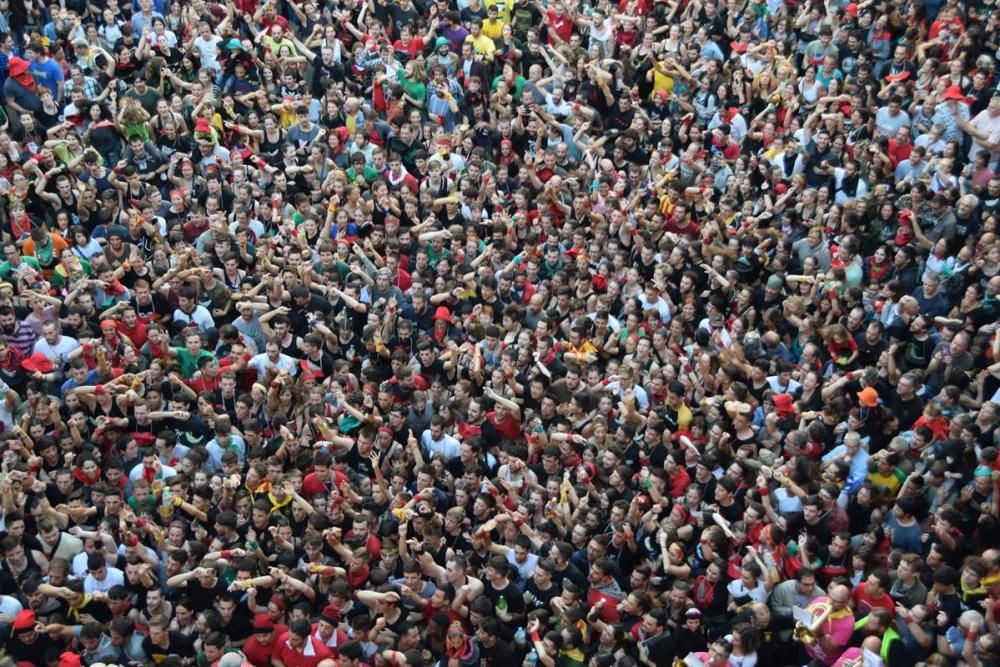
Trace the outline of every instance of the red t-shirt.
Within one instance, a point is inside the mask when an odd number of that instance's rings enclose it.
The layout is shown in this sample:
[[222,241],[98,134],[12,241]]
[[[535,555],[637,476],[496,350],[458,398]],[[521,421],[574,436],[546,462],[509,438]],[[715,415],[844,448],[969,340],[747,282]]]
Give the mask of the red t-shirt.
[[[379,539],[373,534],[369,533],[365,546],[373,561],[381,560],[381,544]],[[346,532],[345,537],[350,538],[354,537],[353,530]]]
[[683,468],[678,466],[675,472],[668,481],[669,487],[669,494],[671,498],[681,498],[685,496],[687,489],[691,482],[690,474]]
[[143,318],[137,318],[135,326],[130,328],[123,321],[119,321],[115,324],[118,331],[130,339],[137,348],[141,348],[147,341],[147,321]]
[[335,627],[332,638],[331,639],[332,643],[324,643],[324,641],[319,635],[319,624],[315,623],[312,627],[312,639],[317,643],[323,643],[329,651],[330,650],[334,657],[338,657],[338,648],[349,639],[345,631],[339,627]]
[[207,392],[211,392],[219,387],[221,379],[221,372],[213,380],[203,375],[203,376],[189,381],[188,386],[197,393]]
[[394,51],[398,54],[405,54],[409,56],[409,58],[415,58],[425,49],[425,44],[422,38],[416,37],[410,39],[408,44],[404,45],[401,40],[396,40],[393,45]]
[[285,667],[317,667],[320,662],[333,657],[332,652],[324,645],[316,640],[311,636],[306,639],[303,650],[298,651],[289,646],[288,633],[284,633],[277,641],[277,647],[273,654],[274,658],[281,661]]
[[519,419],[510,414],[501,422],[496,421],[496,412],[492,411],[487,414],[486,418],[502,438],[510,440],[517,440],[521,435],[521,423]]
[[482,431],[481,425],[471,425],[466,422],[462,422],[457,425],[457,431],[463,440],[476,436],[481,435]]
[[855,612],[857,617],[869,614],[874,608],[880,608],[885,610],[889,613],[890,617],[895,617],[896,613],[894,600],[887,594],[883,591],[882,595],[876,598],[868,594],[867,589],[867,582],[862,582],[853,590],[853,596],[855,603]]
[[[550,9],[547,12],[549,20],[548,25],[549,29],[555,32],[563,42],[569,42],[572,32],[573,26],[573,22],[571,18],[567,16],[558,16],[555,11]],[[551,45],[555,46],[559,42],[550,36],[548,42]]]
[[600,599],[606,601],[600,611],[600,617],[603,622],[608,623],[618,623],[619,617],[617,607],[619,600],[613,596],[603,593],[592,586],[588,591],[587,608],[593,608]]
[[284,635],[287,631],[287,626],[281,625],[276,625],[271,642],[265,645],[260,643],[257,639],[256,635],[251,635],[244,645],[243,650],[248,662],[257,667],[270,667],[271,663],[271,658],[279,645],[277,639],[278,635]]
[[[325,494],[329,492],[329,478],[325,480],[320,479],[314,471],[304,476],[301,488],[301,493],[304,498],[310,498],[315,495],[320,494]],[[347,476],[335,470],[332,473],[334,486],[339,487],[348,480]]]

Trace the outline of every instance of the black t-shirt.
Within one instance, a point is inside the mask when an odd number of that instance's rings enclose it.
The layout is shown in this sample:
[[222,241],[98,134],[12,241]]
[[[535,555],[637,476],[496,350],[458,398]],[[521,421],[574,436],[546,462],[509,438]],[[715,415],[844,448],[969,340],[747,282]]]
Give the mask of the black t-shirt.
[[798,524],[797,528],[805,531],[808,536],[816,538],[817,542],[821,545],[828,545],[832,539],[832,535],[829,526],[822,520],[813,525],[806,523],[803,519]]
[[292,331],[299,336],[303,336],[310,332],[310,327],[308,321],[312,313],[319,312],[325,315],[329,314],[334,308],[329,301],[316,295],[311,295],[310,300],[305,306],[301,306],[296,303],[293,304],[289,311],[288,316],[291,326]]
[[818,552],[818,557],[821,564],[817,570],[817,577],[824,588],[827,587],[834,578],[846,576],[849,572],[850,558],[849,551],[843,555],[838,557],[830,553],[828,544],[821,543]]
[[815,142],[811,140],[807,146],[808,164],[805,171],[807,184],[811,187],[820,187],[829,181],[830,176],[823,171],[823,162],[827,162],[829,166],[836,167],[840,167],[840,161],[828,146],[826,152],[821,152]]
[[105,624],[109,623],[113,617],[112,613],[109,607],[106,603],[90,599],[83,606],[79,607],[78,612],[80,616],[89,615],[100,623]]
[[251,616],[245,607],[241,605],[237,607],[231,620],[228,625],[224,625],[219,629],[233,642],[238,642],[249,638],[253,632],[251,620]]
[[569,563],[564,571],[556,569],[553,573],[553,585],[561,590],[563,582],[567,579],[571,581],[580,588],[585,590],[590,586],[586,575],[581,570],[571,563]]
[[144,305],[139,303],[136,297],[130,298],[130,303],[135,310],[138,316],[153,321],[158,321],[171,314],[172,310],[167,299],[158,293],[152,293],[150,302]]
[[672,663],[674,658],[674,646],[672,636],[667,632],[661,632],[658,636],[644,641],[641,646],[648,650],[648,659],[652,664],[659,665],[667,665]]
[[514,652],[508,643],[498,637],[494,646],[489,648],[479,643],[480,667],[509,667],[515,664],[516,657]]
[[203,611],[212,607],[217,597],[226,592],[226,585],[221,579],[217,579],[216,583],[212,588],[206,589],[197,578],[192,578],[187,581],[186,588],[188,595],[192,598],[196,611]]
[[881,354],[888,348],[883,336],[881,337],[873,344],[868,342],[863,330],[855,338],[858,345],[858,364],[865,367],[876,365]]
[[528,612],[538,610],[551,611],[550,603],[552,599],[560,595],[560,589],[553,584],[546,590],[540,590],[533,578],[526,583],[524,596],[526,607]]
[[500,590],[495,589],[489,581],[484,587],[484,594],[493,604],[495,608],[502,596],[506,602],[508,613],[515,614],[523,614],[525,610],[525,605],[522,589],[515,583],[510,580],[504,589]]
[[904,400],[894,393],[890,399],[890,412],[896,416],[899,422],[899,426],[901,430],[908,430],[913,424],[922,414],[924,402],[919,397],[915,396],[908,400]]
[[45,665],[45,655],[53,650],[60,650],[63,646],[58,644],[45,633],[35,633],[36,639],[29,644],[24,643],[16,633],[12,633],[5,645],[8,655],[19,663],[25,662],[41,667]]
[[196,655],[192,639],[178,632],[168,632],[168,644],[165,648],[154,644],[148,636],[143,639],[142,644],[143,652],[152,659],[155,664],[159,664],[170,655],[175,655],[182,658],[194,658]]

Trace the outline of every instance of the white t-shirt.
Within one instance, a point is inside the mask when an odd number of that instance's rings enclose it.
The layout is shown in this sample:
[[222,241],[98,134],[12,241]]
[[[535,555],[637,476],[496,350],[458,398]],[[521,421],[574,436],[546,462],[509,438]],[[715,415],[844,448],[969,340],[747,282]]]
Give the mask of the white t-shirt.
[[84,581],[84,585],[85,593],[90,594],[97,592],[106,592],[116,585],[125,585],[124,574],[120,569],[108,566],[106,566],[106,575],[103,581],[98,581],[92,574],[88,574]]
[[193,42],[200,55],[201,63],[203,67],[217,71],[222,70],[218,60],[220,38],[216,35],[211,35],[208,39],[204,39],[199,35]]
[[[984,109],[973,118],[969,124],[978,130],[987,134],[989,142],[994,143],[1000,142],[1000,114],[996,117],[991,117],[989,109]],[[979,142],[973,141],[968,154],[970,162],[981,152],[987,150]],[[991,162],[1000,158],[1000,150],[991,151]]]
[[247,365],[257,371],[259,377],[263,377],[266,373],[269,367],[275,367],[279,372],[282,370],[287,370],[289,375],[294,377],[297,373],[299,367],[295,359],[287,355],[279,354],[277,361],[272,362],[268,357],[266,353],[260,353],[251,358]]
[[22,604],[15,598],[8,595],[0,595],[0,614],[8,616],[12,618],[17,616],[22,610]]
[[739,605],[739,599],[743,597],[748,597],[755,602],[766,602],[768,597],[768,592],[762,580],[758,580],[756,587],[752,589],[747,589],[741,579],[736,579],[727,584],[727,590],[737,602]]
[[48,360],[59,365],[65,360],[70,353],[80,347],[80,343],[76,339],[61,335],[59,341],[53,345],[49,343],[44,338],[40,338],[35,344],[32,352],[44,354]]

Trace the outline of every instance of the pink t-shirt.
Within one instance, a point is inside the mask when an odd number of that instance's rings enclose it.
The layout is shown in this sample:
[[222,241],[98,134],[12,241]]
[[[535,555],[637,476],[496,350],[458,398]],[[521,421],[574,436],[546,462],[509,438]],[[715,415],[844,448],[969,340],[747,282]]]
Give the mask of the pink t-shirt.
[[[833,665],[844,651],[854,631],[855,620],[852,614],[835,619],[828,619],[820,628],[817,634],[826,637],[836,645],[835,650],[826,653],[819,644],[806,648],[806,652],[810,657],[820,661],[827,665]],[[813,607],[822,602],[829,603],[829,599],[821,596],[812,602]]]

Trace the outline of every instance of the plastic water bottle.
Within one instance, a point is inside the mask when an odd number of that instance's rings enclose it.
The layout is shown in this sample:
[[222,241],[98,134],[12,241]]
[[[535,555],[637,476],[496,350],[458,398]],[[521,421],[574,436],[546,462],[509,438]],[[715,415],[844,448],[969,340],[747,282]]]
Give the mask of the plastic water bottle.
[[527,636],[524,627],[519,627],[515,633],[515,642],[519,645],[525,645],[527,642]]
[[500,595],[497,601],[496,605],[496,609],[499,611],[506,612],[508,608],[507,602],[504,596]]
[[538,661],[538,655],[536,650],[533,648],[526,657],[525,664],[533,667],[533,666],[537,665]]

